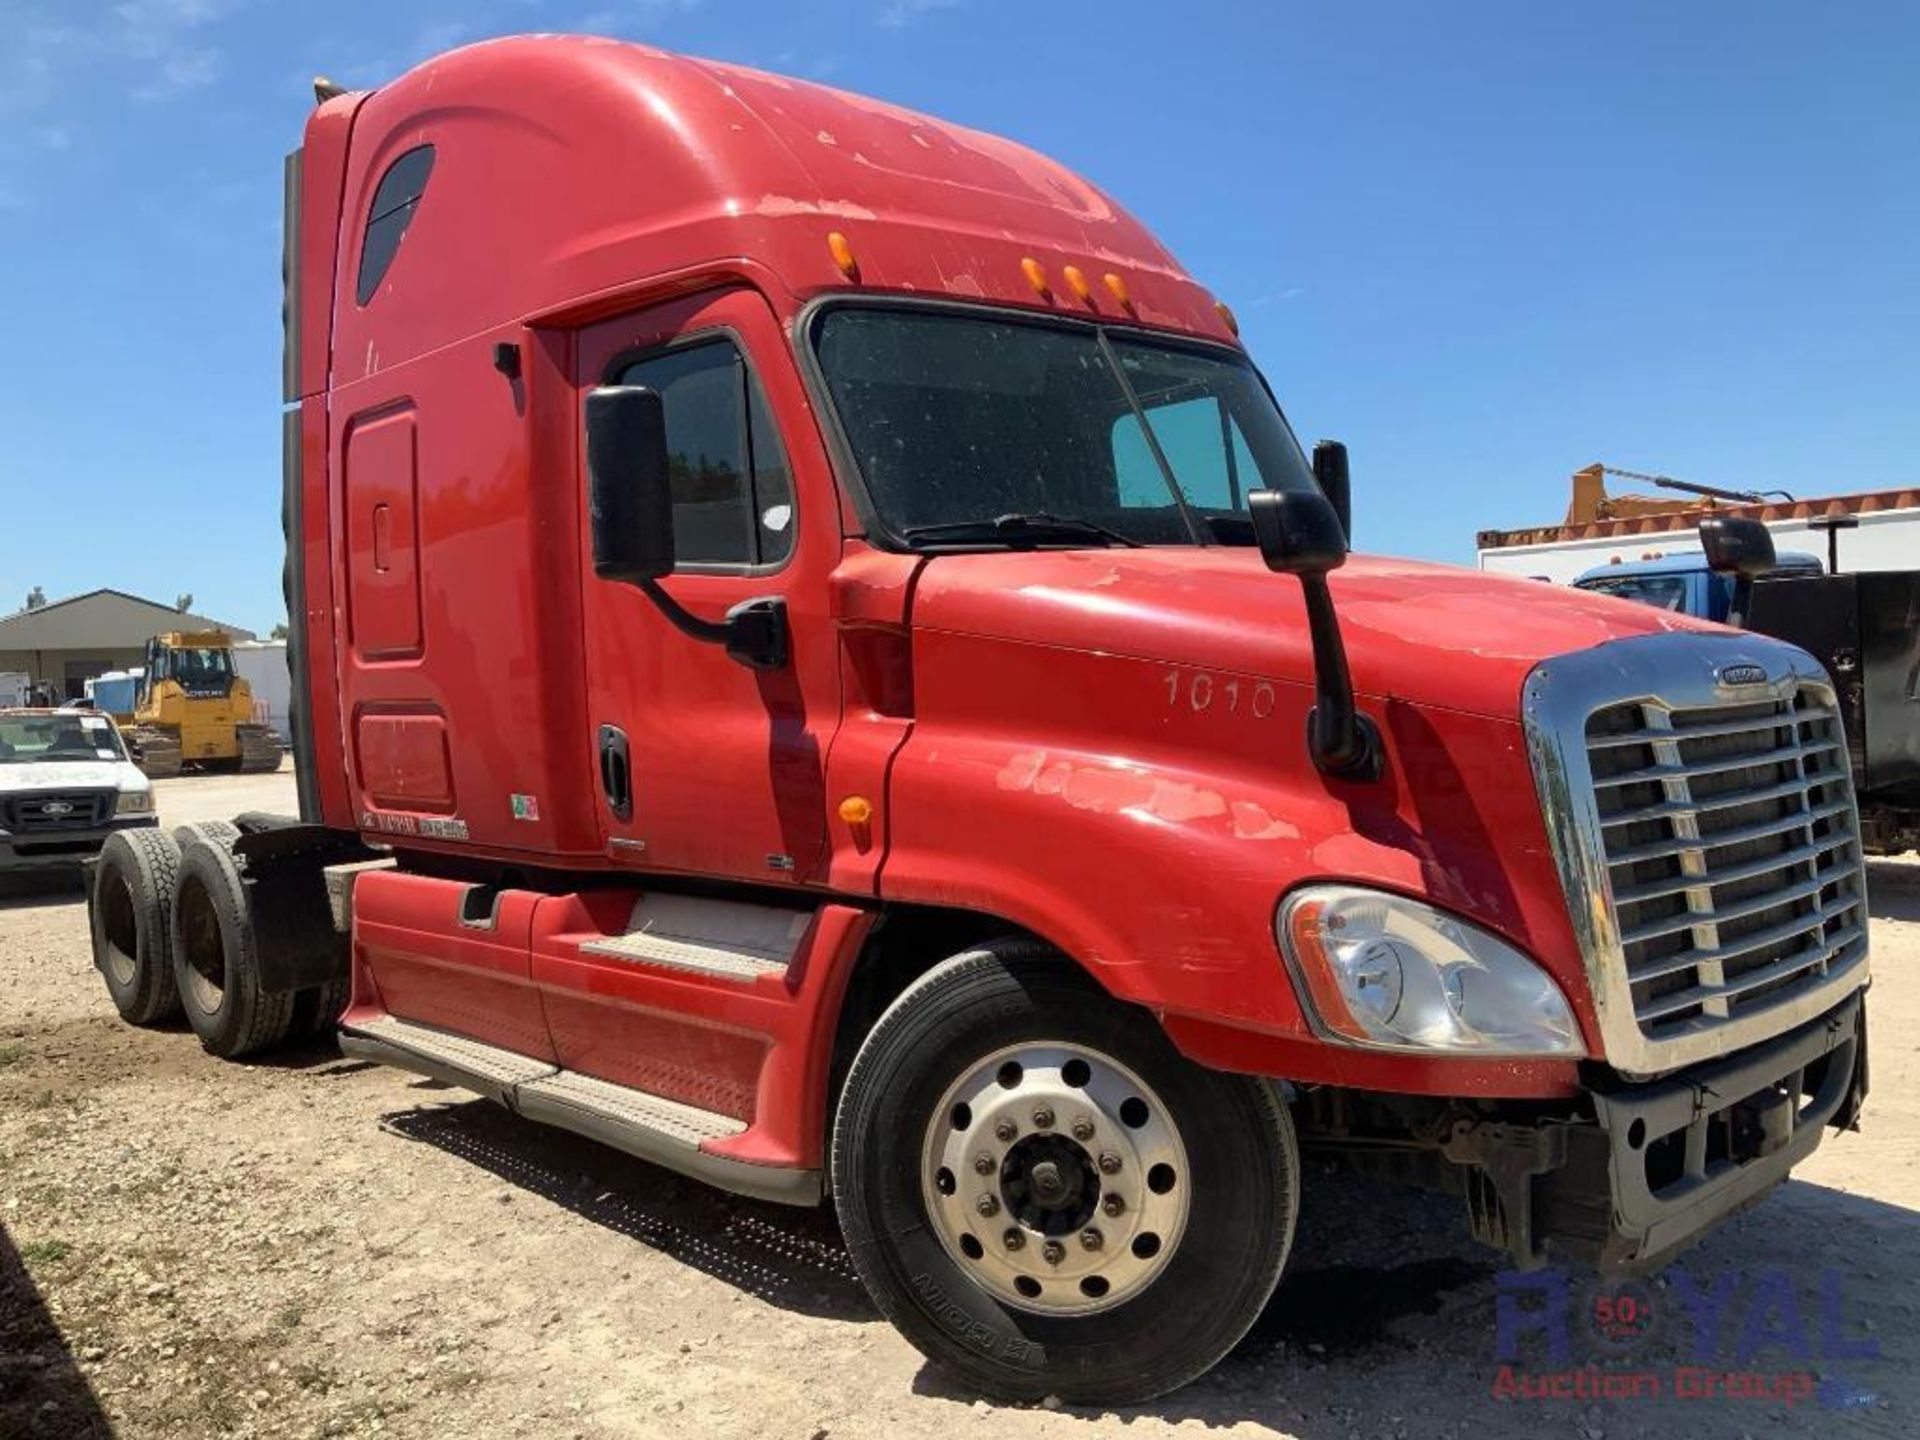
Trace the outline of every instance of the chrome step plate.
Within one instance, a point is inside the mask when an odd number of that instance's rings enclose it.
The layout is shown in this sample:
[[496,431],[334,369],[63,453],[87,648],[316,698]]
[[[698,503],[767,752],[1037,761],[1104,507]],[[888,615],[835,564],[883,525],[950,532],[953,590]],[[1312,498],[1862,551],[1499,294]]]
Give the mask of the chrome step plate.
[[639,964],[691,972],[729,983],[750,984],[763,976],[785,974],[814,916],[812,911],[723,900],[651,893],[636,901],[625,934],[581,945],[582,952],[608,956]]
[[547,1105],[559,1105],[596,1115],[624,1126],[648,1132],[691,1150],[705,1141],[723,1139],[742,1133],[748,1126],[742,1121],[575,1072],[560,1071],[519,1084],[514,1096],[515,1108],[538,1119]]
[[[341,1029],[342,1051],[397,1064],[499,1099],[514,1086],[557,1074],[555,1065],[475,1040],[391,1016],[383,1016]],[[352,1043],[358,1037],[374,1043],[369,1048],[356,1051]],[[423,1063],[407,1064],[409,1057]]]

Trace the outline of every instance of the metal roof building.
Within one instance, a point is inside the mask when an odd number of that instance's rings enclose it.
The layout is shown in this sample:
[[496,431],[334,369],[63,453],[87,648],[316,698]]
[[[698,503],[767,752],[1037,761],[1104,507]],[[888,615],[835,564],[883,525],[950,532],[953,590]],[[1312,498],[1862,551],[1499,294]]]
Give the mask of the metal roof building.
[[109,588],[103,588],[0,617],[0,672],[25,671],[36,682],[49,683],[61,698],[78,698],[83,692],[85,680],[106,671],[143,665],[147,640],[168,631],[223,631],[237,641],[256,638],[249,629]]

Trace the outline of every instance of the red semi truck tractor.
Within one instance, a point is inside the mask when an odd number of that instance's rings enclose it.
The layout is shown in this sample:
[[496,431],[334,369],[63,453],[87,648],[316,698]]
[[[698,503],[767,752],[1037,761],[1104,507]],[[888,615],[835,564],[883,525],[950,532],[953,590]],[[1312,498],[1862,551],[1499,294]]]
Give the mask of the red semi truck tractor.
[[95,894],[127,894],[96,948],[166,974],[209,1049],[231,1055],[329,1018],[350,975],[339,1043],[736,1192],[805,1206],[831,1200],[873,1300],[916,1345],[987,1394],[1117,1402],[1163,1393],[1212,1366],[1266,1305],[1287,1261],[1308,1153],[1458,1194],[1474,1234],[1529,1266],[1555,1256],[1604,1268],[1653,1265],[1780,1182],[1865,1095],[1866,910],[1854,801],[1829,678],[1797,648],[1599,596],[1432,565],[1349,556],[1345,451],[1302,451],[1221,305],[1103,191],[1022,146],[847,93],[625,43],[545,37],[473,45],[368,93],[323,92],[288,171],[286,513],[300,812],[113,850]]

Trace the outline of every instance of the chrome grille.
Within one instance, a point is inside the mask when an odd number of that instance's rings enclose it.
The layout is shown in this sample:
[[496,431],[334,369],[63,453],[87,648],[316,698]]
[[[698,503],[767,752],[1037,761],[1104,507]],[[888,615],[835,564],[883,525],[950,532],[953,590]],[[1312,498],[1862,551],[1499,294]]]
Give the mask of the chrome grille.
[[[1659,1073],[1763,1040],[1828,1011],[1866,981],[1867,942],[1864,876],[1848,759],[1831,685],[1806,652],[1760,636],[1674,632],[1617,640],[1541,663],[1527,678],[1523,713],[1536,782],[1586,969],[1607,1061],[1629,1073]],[[1726,684],[1721,675],[1765,674],[1765,681]]]
[[1597,710],[1587,725],[1587,745],[1616,922],[1635,1018],[1648,1038],[1727,1020],[1815,979],[1865,947],[1865,916],[1847,756],[1838,714],[1806,689],[1786,698],[1684,709],[1634,701]]
[[0,827],[17,834],[37,834],[45,832],[98,826],[113,816],[117,792],[111,789],[50,792],[33,792],[0,798]]

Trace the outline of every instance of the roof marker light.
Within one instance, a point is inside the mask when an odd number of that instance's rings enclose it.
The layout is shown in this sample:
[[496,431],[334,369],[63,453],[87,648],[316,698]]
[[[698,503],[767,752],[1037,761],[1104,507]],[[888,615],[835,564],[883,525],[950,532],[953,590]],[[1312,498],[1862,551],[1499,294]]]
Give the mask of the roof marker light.
[[1228,330],[1234,337],[1238,338],[1240,333],[1239,325],[1233,311],[1225,302],[1216,300],[1214,307],[1221,320]]
[[1124,307],[1131,309],[1132,303],[1125,280],[1118,273],[1108,272],[1103,277],[1103,282],[1109,292],[1118,303]]
[[859,267],[847,237],[840,231],[831,231],[827,237],[827,247],[836,266],[847,279],[857,281]]
[[1077,266],[1068,265],[1063,268],[1063,275],[1069,288],[1080,301],[1087,302],[1091,297],[1091,287],[1084,274]]
[[1023,274],[1036,293],[1043,298],[1050,298],[1050,289],[1044,267],[1031,256],[1022,258],[1020,265]]

